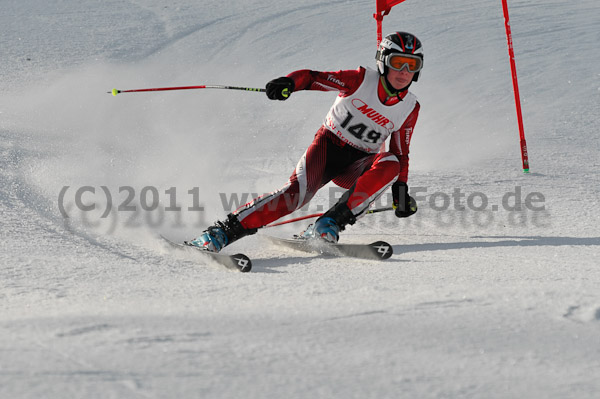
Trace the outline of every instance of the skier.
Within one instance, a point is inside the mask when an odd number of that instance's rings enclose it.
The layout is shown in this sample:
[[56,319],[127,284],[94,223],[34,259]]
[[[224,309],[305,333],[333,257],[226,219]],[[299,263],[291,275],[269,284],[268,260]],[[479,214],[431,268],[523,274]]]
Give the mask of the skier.
[[[330,72],[299,70],[268,82],[265,89],[268,99],[286,101],[293,92],[302,90],[339,91],[339,94],[312,142],[298,163],[287,183],[278,190],[255,199],[228,215],[226,220],[216,222],[195,239],[185,243],[213,252],[218,252],[227,245],[296,210],[308,203],[319,189],[331,181],[348,190],[335,205],[321,216],[302,233],[303,238],[319,238],[332,243],[339,241],[339,234],[348,224],[352,225],[387,188],[391,186],[395,215],[401,218],[410,216],[417,211],[417,203],[408,193],[407,181],[409,158],[409,145],[420,107],[415,95],[408,90],[412,83],[417,81],[423,65],[423,49],[420,41],[412,33],[396,32],[385,37],[376,51],[377,71],[360,67],[356,70],[345,70]],[[387,137],[391,137],[388,152],[382,151]]]

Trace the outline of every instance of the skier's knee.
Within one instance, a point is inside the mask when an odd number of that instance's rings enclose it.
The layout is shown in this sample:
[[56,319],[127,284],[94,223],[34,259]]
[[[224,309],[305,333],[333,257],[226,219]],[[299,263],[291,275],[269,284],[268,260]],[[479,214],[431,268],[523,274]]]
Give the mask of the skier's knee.
[[374,166],[382,171],[382,172],[390,175],[390,177],[397,176],[400,171],[400,164],[397,157],[393,154],[389,152],[379,154],[379,158]]

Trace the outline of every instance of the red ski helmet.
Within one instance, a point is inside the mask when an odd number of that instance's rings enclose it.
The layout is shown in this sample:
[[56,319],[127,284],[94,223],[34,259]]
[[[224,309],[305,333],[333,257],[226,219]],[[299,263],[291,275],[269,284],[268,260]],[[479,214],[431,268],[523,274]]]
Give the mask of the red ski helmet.
[[[410,71],[415,73],[413,79],[416,83],[419,77],[423,64],[423,48],[419,39],[412,34],[405,32],[396,32],[386,36],[381,42],[379,46],[375,57],[378,71],[381,75],[386,76],[390,68],[399,69],[405,68]],[[394,62],[393,57],[396,54],[408,57],[404,60]]]

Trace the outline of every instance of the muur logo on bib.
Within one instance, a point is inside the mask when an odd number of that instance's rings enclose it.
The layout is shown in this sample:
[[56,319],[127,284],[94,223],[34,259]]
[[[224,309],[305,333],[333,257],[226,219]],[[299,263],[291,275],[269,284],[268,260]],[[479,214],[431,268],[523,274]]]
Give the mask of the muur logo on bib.
[[355,108],[369,118],[378,125],[381,126],[390,131],[393,131],[394,127],[394,123],[384,116],[372,108],[367,105],[363,100],[357,99],[353,99],[352,103]]

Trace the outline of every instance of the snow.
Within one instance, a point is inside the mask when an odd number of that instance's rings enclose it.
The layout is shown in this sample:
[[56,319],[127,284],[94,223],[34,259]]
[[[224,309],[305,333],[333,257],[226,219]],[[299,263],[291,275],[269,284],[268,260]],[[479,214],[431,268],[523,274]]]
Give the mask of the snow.
[[[253,258],[253,273],[233,273],[194,257],[167,250],[156,237],[158,231],[176,239],[189,238],[226,212],[245,193],[264,193],[282,186],[315,133],[336,94],[297,92],[286,102],[271,102],[262,94],[220,90],[108,95],[109,90],[199,84],[263,87],[268,80],[301,68],[329,70],[374,66],[375,40],[374,2],[233,0],[229,2],[177,0],[80,1],[5,0],[0,18],[0,92],[0,279],[0,398],[128,397],[385,398],[504,398],[508,397],[595,398],[600,395],[600,326],[598,201],[600,62],[597,1],[511,0],[509,6],[532,174],[522,173],[501,2],[420,0],[401,3],[384,20],[384,31],[405,30],[416,33],[425,45],[425,68],[414,90],[423,106],[411,148],[410,186],[419,203],[419,213],[403,221],[385,213],[367,216],[343,233],[345,242],[389,241],[397,254],[386,262],[325,258],[277,248],[257,234],[230,247]],[[322,211],[339,191],[326,187],[303,213]],[[305,227],[300,223],[271,229],[264,234],[289,235]],[[83,212],[75,206],[76,190],[84,188],[82,205],[96,204],[96,210]]]

